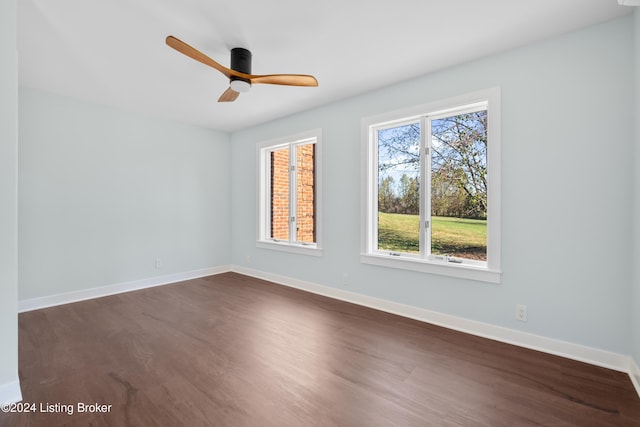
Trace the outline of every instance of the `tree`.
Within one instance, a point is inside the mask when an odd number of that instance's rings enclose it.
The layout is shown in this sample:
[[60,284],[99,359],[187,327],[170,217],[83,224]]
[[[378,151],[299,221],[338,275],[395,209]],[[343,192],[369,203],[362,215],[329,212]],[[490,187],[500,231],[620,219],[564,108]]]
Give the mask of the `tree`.
[[379,163],[379,172],[382,173],[391,169],[398,169],[411,170],[417,172],[420,168],[420,153],[419,149],[420,141],[420,123],[410,124],[384,130],[380,132],[379,141],[380,158],[384,157],[385,161]]
[[379,186],[378,193],[378,211],[390,213],[393,212],[396,204],[396,197],[393,190],[393,186],[394,180],[392,176],[386,176],[381,182]]
[[[419,146],[420,142],[420,128],[418,123],[413,123],[380,131],[379,138],[379,176],[383,177],[379,189],[379,211],[394,213],[404,213],[419,214],[419,182],[417,177],[410,179],[410,175],[417,176],[420,168]],[[402,173],[397,192],[393,189],[394,178],[390,175],[392,172],[397,177]]]
[[419,214],[419,205],[420,201],[419,192],[419,181],[417,177],[410,178],[406,173],[402,175],[400,182],[400,195],[399,199],[400,209],[399,213],[408,214]]
[[463,217],[465,212],[466,194],[460,190],[459,185],[462,173],[461,169],[456,169],[445,166],[432,171],[431,211],[432,209],[432,215],[441,216],[448,216]]
[[432,153],[432,177],[443,180],[454,182],[460,192],[464,193],[464,206],[460,216],[469,217],[486,217],[487,197],[486,164],[487,142],[487,111],[483,110],[439,119],[432,121],[432,135],[434,139]]

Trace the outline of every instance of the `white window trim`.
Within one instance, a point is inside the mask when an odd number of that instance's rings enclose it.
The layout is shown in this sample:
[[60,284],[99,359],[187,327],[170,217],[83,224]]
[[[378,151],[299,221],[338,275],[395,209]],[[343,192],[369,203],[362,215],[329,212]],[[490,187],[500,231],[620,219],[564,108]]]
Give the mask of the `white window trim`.
[[[315,129],[284,137],[276,138],[258,143],[256,147],[257,193],[257,216],[256,221],[257,238],[256,247],[284,252],[318,256],[322,256],[322,133],[322,129]],[[315,217],[315,222],[316,243],[310,244],[275,240],[268,237],[268,219],[270,215],[269,209],[270,183],[268,179],[263,180],[269,167],[266,154],[270,148],[274,148],[278,146],[285,146],[296,145],[309,139],[315,139]]]
[[[501,239],[501,203],[500,199],[501,189],[501,136],[500,87],[492,88],[370,117],[363,118],[361,124],[362,151],[361,166],[361,215],[363,219],[361,229],[361,263],[494,283],[500,283],[501,277],[500,249]],[[377,177],[377,151],[372,149],[370,142],[374,125],[379,126],[384,123],[402,122],[433,112],[444,113],[448,110],[456,110],[463,106],[486,101],[489,116],[487,132],[490,138],[487,148],[487,166],[488,170],[487,183],[487,265],[459,264],[431,258],[422,258],[408,254],[392,255],[375,250],[374,246],[377,241],[377,180],[372,178]]]

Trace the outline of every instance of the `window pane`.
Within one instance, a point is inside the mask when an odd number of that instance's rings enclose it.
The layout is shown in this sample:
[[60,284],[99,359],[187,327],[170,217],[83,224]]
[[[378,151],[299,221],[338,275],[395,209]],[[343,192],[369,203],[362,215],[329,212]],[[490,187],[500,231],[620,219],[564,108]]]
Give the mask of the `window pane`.
[[270,152],[271,172],[271,236],[274,239],[285,240],[289,240],[289,147]]
[[296,219],[297,233],[296,240],[300,242],[309,243],[315,243],[315,160],[315,144],[307,144],[297,146],[296,172],[297,172],[296,188],[297,196],[297,206]]
[[431,253],[469,259],[487,261],[487,178],[486,174],[487,158],[487,110],[474,112],[431,120],[432,145],[431,156]]
[[420,138],[420,122],[378,130],[378,249],[408,253],[419,253],[420,229],[419,216]]

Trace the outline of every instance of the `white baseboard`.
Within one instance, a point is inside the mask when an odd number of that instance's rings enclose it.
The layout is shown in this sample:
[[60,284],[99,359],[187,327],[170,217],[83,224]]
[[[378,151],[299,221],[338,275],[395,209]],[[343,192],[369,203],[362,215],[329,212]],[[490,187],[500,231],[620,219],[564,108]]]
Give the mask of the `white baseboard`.
[[231,270],[230,266],[215,267],[155,277],[99,287],[37,298],[22,300],[18,302],[18,312],[24,312],[75,302],[122,293],[152,287],[164,285],[207,276],[223,273]]
[[262,279],[279,284],[371,308],[478,336],[535,350],[623,372],[629,373],[629,356],[550,338],[454,316],[356,293],[248,268],[232,265],[231,270],[238,273]]
[[640,396],[640,368],[636,362],[633,358],[630,358],[630,360],[629,375],[634,386],[639,396]]
[[13,403],[18,402],[22,400],[22,396],[21,391],[19,380],[17,380],[4,384],[0,384],[0,404]]

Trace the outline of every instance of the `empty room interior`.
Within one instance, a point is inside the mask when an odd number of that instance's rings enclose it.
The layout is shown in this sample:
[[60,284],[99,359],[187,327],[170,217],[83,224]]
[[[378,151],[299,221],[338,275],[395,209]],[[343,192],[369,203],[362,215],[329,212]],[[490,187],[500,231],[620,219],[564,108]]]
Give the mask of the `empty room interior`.
[[640,425],[640,2],[633,0],[546,0],[526,3],[499,0],[361,2],[157,1],[4,0],[0,12],[0,425],[418,426]]

